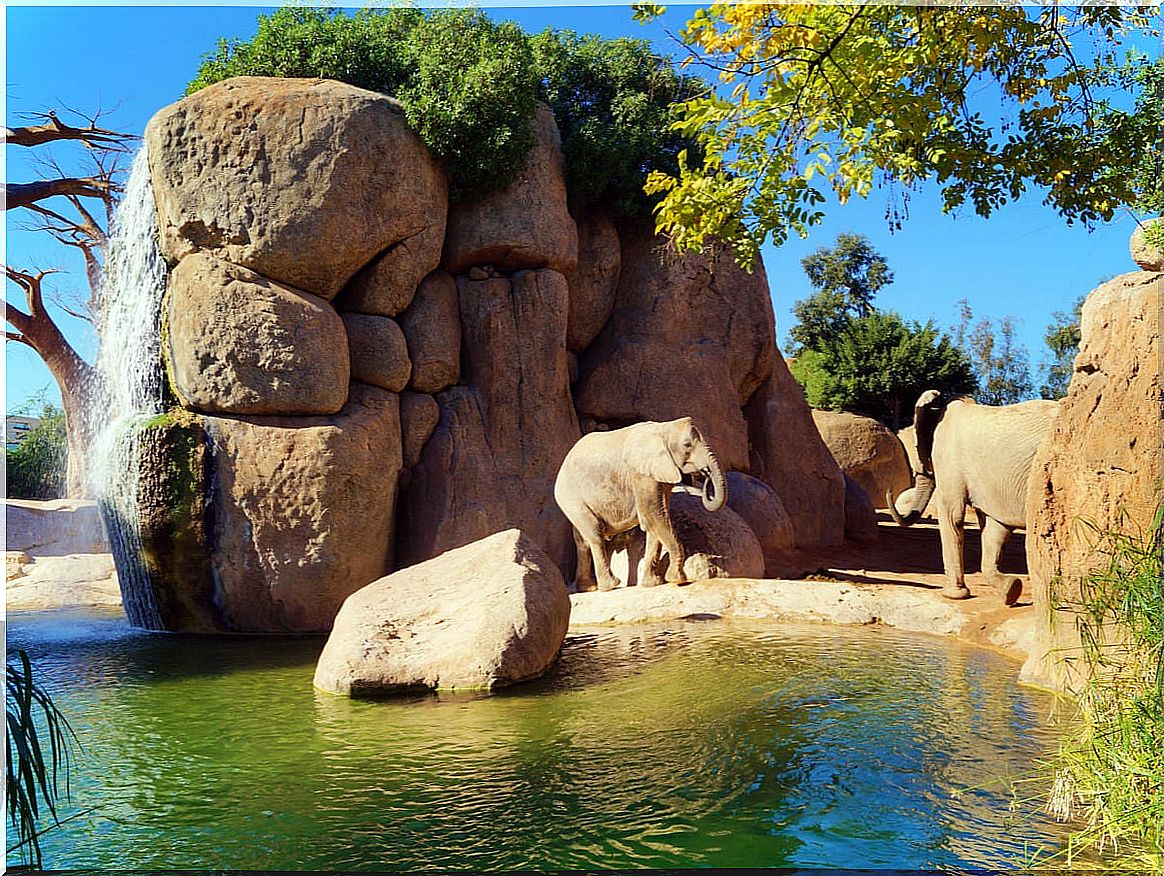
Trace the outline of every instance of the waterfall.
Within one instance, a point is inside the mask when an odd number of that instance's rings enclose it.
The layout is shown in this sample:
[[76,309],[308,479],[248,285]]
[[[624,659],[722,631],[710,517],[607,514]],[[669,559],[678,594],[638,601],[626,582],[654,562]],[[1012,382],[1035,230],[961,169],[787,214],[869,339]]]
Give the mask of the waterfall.
[[141,424],[164,412],[164,402],[161,351],[161,305],[167,269],[157,248],[155,209],[145,146],[134,157],[123,198],[111,223],[101,295],[100,343],[96,367],[100,390],[96,395],[102,407],[93,419],[98,424],[90,470],[94,491],[106,526],[118,574],[126,614],[133,625],[158,630],[164,628],[153,589],[142,557],[138,497]]

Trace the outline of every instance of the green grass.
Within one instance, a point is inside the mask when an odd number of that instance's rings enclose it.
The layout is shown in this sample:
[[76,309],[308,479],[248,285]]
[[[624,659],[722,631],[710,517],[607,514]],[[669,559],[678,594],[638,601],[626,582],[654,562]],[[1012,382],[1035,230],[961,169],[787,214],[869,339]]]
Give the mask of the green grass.
[[1075,611],[1082,649],[1081,666],[1089,679],[1081,692],[1076,719],[1068,727],[1052,765],[1053,779],[1046,809],[1061,820],[1077,824],[1060,855],[1070,867],[1092,862],[1125,870],[1164,872],[1164,600],[1164,502],[1157,509],[1149,533],[1100,533],[1096,543],[1105,561],[1082,580],[1079,599],[1070,606]]

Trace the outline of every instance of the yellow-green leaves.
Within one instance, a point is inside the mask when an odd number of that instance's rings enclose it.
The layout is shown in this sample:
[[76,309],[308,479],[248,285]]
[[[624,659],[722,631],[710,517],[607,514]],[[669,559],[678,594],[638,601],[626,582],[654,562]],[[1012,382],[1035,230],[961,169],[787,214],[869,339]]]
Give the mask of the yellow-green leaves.
[[681,168],[677,175],[652,174],[648,190],[665,195],[657,209],[657,225],[682,249],[699,249],[710,234],[739,242],[742,261],[749,261],[768,234],[779,244],[791,231],[803,235],[820,217],[818,207],[830,192],[839,202],[868,195],[879,180],[888,179],[907,186],[934,179],[940,186],[947,211],[969,203],[983,217],[1035,184],[1047,189],[1047,198],[1069,221],[1106,219],[1132,196],[1126,176],[1111,172],[1137,147],[1108,136],[1120,123],[1119,113],[1100,100],[1104,64],[1114,55],[1109,43],[1125,29],[1151,24],[1143,11],[1132,8],[1028,9],[1011,0],[988,7],[957,7],[759,3],[717,3],[695,12],[680,36],[719,75],[719,92],[683,102],[675,128],[704,145],[706,160]]

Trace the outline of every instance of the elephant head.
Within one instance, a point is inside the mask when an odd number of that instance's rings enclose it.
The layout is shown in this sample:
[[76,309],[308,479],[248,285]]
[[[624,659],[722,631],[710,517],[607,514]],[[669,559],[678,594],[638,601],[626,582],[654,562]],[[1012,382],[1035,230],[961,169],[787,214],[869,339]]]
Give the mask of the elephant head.
[[918,459],[922,470],[913,472],[914,485],[900,494],[895,501],[887,490],[886,496],[887,507],[894,521],[901,526],[910,526],[918,520],[932,497],[936,484],[932,458],[934,434],[950,399],[935,390],[928,390],[920,396],[915,406],[914,422]]
[[651,425],[658,427],[649,432],[647,440],[639,442],[628,452],[628,462],[637,469],[660,483],[679,484],[685,474],[702,479],[702,499],[705,509],[715,512],[721,509],[727,500],[727,482],[716,456],[691,418],[685,418]]

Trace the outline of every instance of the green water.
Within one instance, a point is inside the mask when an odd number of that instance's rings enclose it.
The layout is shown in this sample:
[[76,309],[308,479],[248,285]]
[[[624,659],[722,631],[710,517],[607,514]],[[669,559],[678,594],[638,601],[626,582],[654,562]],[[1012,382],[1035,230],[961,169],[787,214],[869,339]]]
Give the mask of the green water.
[[1003,778],[1025,773],[1052,742],[1044,725],[1050,699],[1014,684],[1015,665],[989,652],[878,629],[730,625],[722,621],[679,621],[667,628],[624,629],[571,636],[551,676],[505,694],[472,698],[422,698],[404,702],[352,702],[316,692],[310,683],[322,640],[251,639],[219,640],[141,633],[114,616],[57,612],[10,614],[7,645],[26,649],[84,744],[72,777],[71,821],[44,836],[46,866],[53,868],[380,870],[833,866],[915,868],[1016,866],[1034,843],[1054,844],[1055,827],[1010,810],[1011,794]]

